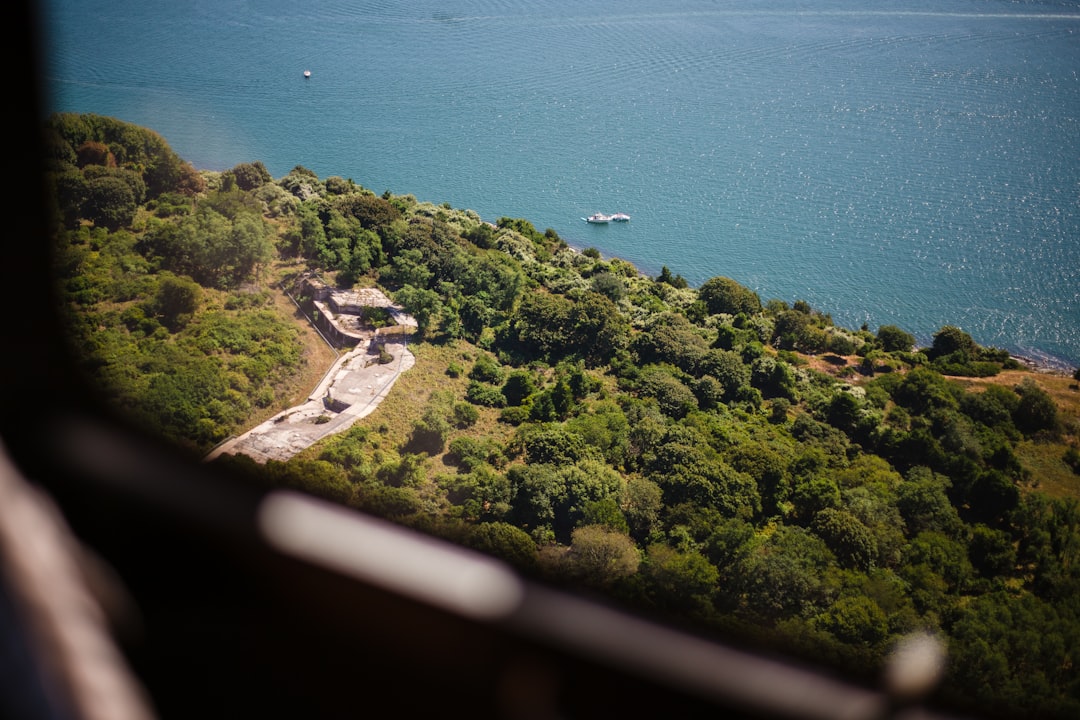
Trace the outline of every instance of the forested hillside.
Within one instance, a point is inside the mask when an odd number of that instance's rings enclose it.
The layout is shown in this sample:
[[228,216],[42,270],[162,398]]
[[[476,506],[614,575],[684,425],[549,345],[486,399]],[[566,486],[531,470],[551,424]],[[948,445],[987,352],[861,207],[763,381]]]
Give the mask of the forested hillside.
[[718,276],[695,289],[667,268],[651,279],[625,261],[571,248],[553,231],[540,232],[522,218],[486,223],[474,213],[386,192],[380,196],[343,177],[321,178],[300,166],[276,181],[258,161],[221,172],[196,172],[151,131],[100,116],[58,115],[46,123],[55,214],[56,268],[62,303],[89,378],[130,414],[198,454],[288,405],[300,379],[325,370],[299,319],[280,303],[280,282],[309,269],[342,286],[379,286],[420,322],[417,362],[374,415],[284,464],[225,457],[220,462],[490,552],[552,582],[589,587],[615,600],[748,642],[781,648],[872,678],[896,638],[919,628],[941,633],[950,651],[943,700],[986,716],[1080,717],[1080,468],[1077,378],[1032,372],[1001,351],[980,346],[960,328],[944,326],[924,349],[900,327],[846,329],[803,301],[763,300],[734,279]]

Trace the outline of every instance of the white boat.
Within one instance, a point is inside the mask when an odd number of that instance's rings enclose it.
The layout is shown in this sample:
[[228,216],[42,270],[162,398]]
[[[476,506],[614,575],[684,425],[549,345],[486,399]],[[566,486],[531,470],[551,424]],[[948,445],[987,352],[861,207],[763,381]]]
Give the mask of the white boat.
[[311,72],[310,70],[306,70],[302,73],[305,78],[309,78],[311,76]]
[[623,213],[616,213],[610,216],[610,220],[617,222],[625,222],[630,220],[630,215]]
[[600,224],[611,222],[612,216],[601,213],[596,213],[584,219],[589,223]]

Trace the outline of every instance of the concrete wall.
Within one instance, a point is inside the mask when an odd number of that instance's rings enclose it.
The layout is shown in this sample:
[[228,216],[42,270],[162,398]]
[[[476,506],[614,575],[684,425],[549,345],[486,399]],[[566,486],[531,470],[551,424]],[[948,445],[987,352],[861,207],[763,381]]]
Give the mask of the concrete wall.
[[[360,342],[366,342],[373,337],[408,335],[416,331],[415,325],[403,324],[379,328],[372,332],[360,333],[343,328],[335,319],[335,313],[351,315],[362,315],[363,307],[350,304],[339,306],[333,289],[316,278],[305,277],[300,284],[299,293],[304,297],[311,298],[310,308],[305,308],[306,313],[314,310],[314,320],[317,327],[330,342],[340,348],[357,346]],[[396,320],[400,314],[409,321],[416,322],[393,305],[387,306]],[[385,306],[375,304],[371,306]]]

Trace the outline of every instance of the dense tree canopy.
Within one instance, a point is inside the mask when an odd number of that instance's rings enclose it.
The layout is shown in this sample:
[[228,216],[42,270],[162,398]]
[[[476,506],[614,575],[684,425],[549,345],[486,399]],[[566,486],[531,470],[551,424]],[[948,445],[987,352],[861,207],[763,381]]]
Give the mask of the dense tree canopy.
[[282,464],[224,460],[256,472],[271,485],[292,487],[457,540],[549,580],[589,584],[622,602],[806,654],[866,678],[875,677],[892,643],[909,630],[927,629],[945,636],[949,647],[949,700],[962,709],[1073,718],[1080,709],[1074,672],[1080,640],[1080,514],[1071,457],[1078,425],[1065,388],[1023,371],[955,326],[942,327],[927,350],[914,352],[914,337],[897,326],[844,330],[804,302],[768,301],[728,277],[714,277],[695,290],[666,268],[654,281],[620,260],[573,250],[554,232],[511,217],[487,224],[474,213],[388,193],[379,196],[340,176],[322,180],[301,165],[275,181],[257,161],[220,173],[196,173],[151,132],[106,118],[58,114],[47,122],[49,175],[56,210],[55,265],[73,346],[85,355],[84,370],[121,409],[196,453],[286,407],[289,381],[306,367],[297,321],[274,304],[277,283],[307,272],[344,287],[380,287],[416,317],[421,331],[410,344],[418,362],[377,412]]

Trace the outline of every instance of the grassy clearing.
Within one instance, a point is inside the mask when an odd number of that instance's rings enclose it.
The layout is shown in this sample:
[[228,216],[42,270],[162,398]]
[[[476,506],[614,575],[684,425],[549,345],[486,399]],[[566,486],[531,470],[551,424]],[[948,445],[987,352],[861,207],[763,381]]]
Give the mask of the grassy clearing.
[[1080,418],[1080,386],[1077,381],[1066,375],[1055,373],[1047,373],[1024,370],[1006,370],[993,377],[981,378],[952,378],[972,391],[991,384],[1012,388],[1018,385],[1026,378],[1031,378],[1054,399],[1063,415],[1074,418]]
[[954,378],[968,389],[974,391],[992,384],[1012,388],[1018,385],[1026,378],[1031,378],[1053,398],[1058,407],[1064,430],[1063,435],[1057,441],[1029,440],[1019,443],[1016,453],[1025,469],[1030,471],[1032,480],[1030,488],[1054,497],[1080,497],[1080,477],[1064,462],[1063,457],[1068,447],[1077,445],[1080,440],[1080,387],[1071,377],[1062,374],[1034,372],[1026,370],[1003,371],[997,376],[986,378]]
[[270,293],[273,309],[282,319],[291,323],[298,331],[298,339],[302,345],[300,369],[275,386],[275,395],[280,399],[269,407],[257,409],[247,418],[242,430],[250,429],[269,419],[285,409],[303,403],[339,355],[312,326],[304,314],[277,285],[282,274],[290,269],[288,263],[278,262],[268,272],[270,278],[263,288]]
[[[401,375],[388,395],[375,412],[356,422],[356,426],[369,428],[375,431],[373,447],[385,451],[397,451],[409,441],[414,422],[422,416],[436,394],[444,395],[450,403],[463,402],[468,382],[467,374],[480,350],[462,341],[443,344],[420,343],[409,346],[417,360],[411,369]],[[498,421],[499,409],[478,407],[479,419],[472,427],[462,430],[455,429],[448,437],[447,443],[458,437],[490,438],[501,444],[513,433],[513,428]],[[456,467],[445,462],[446,449],[430,458],[431,474],[456,472]],[[303,457],[317,458],[327,439],[304,451]],[[457,377],[449,377],[446,368],[455,363],[465,370]]]
[[1016,453],[1022,464],[1032,475],[1032,488],[1053,497],[1061,498],[1068,497],[1080,497],[1080,477],[1063,461],[1063,455],[1067,446],[1063,443],[1044,443],[1032,441],[1024,441],[1017,446]]
[[288,318],[299,331],[299,336],[303,346],[302,354],[303,368],[287,385],[288,392],[282,395],[288,399],[287,408],[303,401],[322,378],[325,373],[338,357],[339,353],[330,347],[314,328],[301,310],[279,288],[275,287],[271,289],[274,306],[283,318]]

